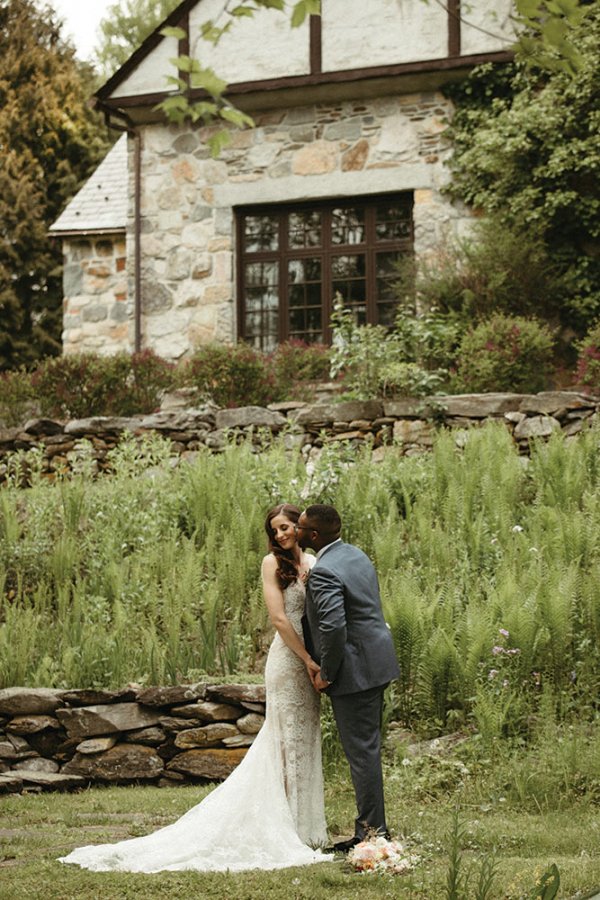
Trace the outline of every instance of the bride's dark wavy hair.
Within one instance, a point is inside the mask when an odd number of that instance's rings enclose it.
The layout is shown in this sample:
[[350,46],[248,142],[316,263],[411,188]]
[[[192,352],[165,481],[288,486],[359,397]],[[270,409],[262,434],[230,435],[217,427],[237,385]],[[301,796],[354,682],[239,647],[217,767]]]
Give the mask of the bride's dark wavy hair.
[[302,511],[294,505],[283,503],[271,509],[267,514],[265,522],[265,528],[268,538],[268,549],[273,553],[277,560],[277,569],[276,574],[278,582],[282,590],[298,579],[298,575],[292,552],[284,549],[275,541],[275,533],[271,525],[272,519],[281,513],[294,523],[297,523]]

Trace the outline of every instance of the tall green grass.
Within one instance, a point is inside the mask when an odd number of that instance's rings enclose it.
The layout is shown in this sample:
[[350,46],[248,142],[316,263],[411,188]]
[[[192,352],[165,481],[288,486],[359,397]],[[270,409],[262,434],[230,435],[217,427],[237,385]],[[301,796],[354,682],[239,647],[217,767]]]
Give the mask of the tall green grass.
[[265,549],[263,522],[267,509],[276,502],[334,502],[341,511],[345,538],[364,548],[378,567],[385,610],[401,662],[401,676],[393,694],[397,714],[409,725],[433,732],[473,722],[490,745],[501,735],[527,731],[548,696],[559,717],[581,709],[594,713],[600,678],[600,431],[591,428],[569,443],[559,435],[533,447],[530,460],[519,456],[504,426],[491,424],[470,432],[464,449],[458,450],[451,432],[441,432],[430,454],[406,459],[392,449],[382,462],[374,465],[369,446],[351,460],[347,448],[328,446],[309,479],[299,457],[278,444],[255,453],[250,445],[230,446],[222,454],[201,453],[193,464],[171,465],[167,441],[127,442],[113,454],[113,474],[94,480],[84,465],[77,477],[50,485],[34,474],[31,488],[21,488],[23,461],[14,463],[12,479],[0,491],[0,685],[39,684],[62,686],[119,686],[129,681],[160,682],[259,670],[270,633],[260,590],[260,561]]

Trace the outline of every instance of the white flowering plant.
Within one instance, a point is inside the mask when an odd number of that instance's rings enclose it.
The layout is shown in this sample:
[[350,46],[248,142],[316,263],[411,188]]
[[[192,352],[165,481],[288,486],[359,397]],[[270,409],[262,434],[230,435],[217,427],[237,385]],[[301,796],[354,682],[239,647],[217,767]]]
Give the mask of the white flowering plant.
[[403,874],[413,869],[419,860],[418,856],[409,853],[401,843],[393,840],[389,840],[382,836],[376,836],[360,842],[349,851],[347,861],[354,870],[363,874]]

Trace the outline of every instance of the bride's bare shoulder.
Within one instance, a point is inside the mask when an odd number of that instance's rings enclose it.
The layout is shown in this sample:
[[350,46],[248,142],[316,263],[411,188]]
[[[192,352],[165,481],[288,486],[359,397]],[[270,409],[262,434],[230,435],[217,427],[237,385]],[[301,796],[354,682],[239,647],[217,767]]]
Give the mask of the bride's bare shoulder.
[[263,557],[261,568],[263,572],[274,572],[277,568],[277,559],[273,553],[270,553]]

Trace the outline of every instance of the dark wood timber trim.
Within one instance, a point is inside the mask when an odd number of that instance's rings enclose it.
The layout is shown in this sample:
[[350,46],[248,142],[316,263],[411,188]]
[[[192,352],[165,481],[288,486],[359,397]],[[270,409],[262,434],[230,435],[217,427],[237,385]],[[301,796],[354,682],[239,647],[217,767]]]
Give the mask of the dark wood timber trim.
[[455,57],[460,55],[461,49],[461,15],[460,0],[447,0],[448,26],[448,53],[449,57]]
[[[186,31],[185,37],[179,40],[178,45],[178,52],[179,56],[190,56],[189,16],[189,12],[186,12],[179,23],[179,26]],[[178,72],[179,77],[185,81],[189,90],[190,82],[190,72]]]
[[310,74],[320,74],[322,71],[322,20],[320,15],[310,15]]
[[[512,61],[513,55],[512,51],[497,51],[499,52],[439,59],[422,62],[412,62],[390,66],[382,66],[287,77],[266,80],[235,83],[228,86],[227,95],[231,96],[282,89],[361,81],[372,79],[406,75],[466,69],[489,62],[501,63]],[[148,94],[109,98],[105,105],[116,108],[142,107],[155,105],[169,96],[165,91]],[[190,97],[194,99],[204,96],[201,90],[191,90]]]

